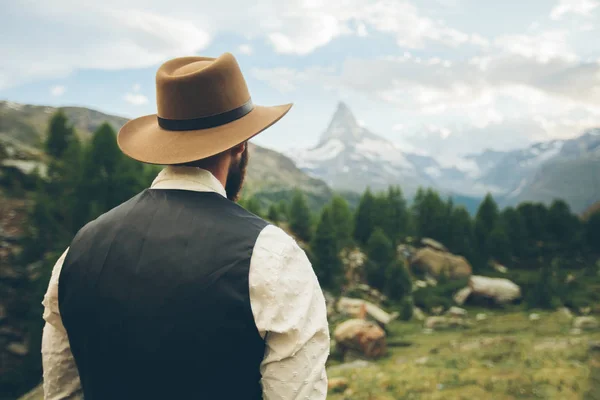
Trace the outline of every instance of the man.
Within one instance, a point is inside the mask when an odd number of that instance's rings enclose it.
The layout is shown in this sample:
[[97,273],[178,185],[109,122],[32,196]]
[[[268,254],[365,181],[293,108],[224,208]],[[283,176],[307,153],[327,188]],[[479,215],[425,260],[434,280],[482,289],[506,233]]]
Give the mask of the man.
[[169,60],[160,67],[156,76],[158,114],[130,120],[118,133],[118,144],[124,153],[139,161],[166,166],[149,188],[83,227],[57,262],[43,303],[45,324],[42,346],[45,400],[78,398],[83,394],[86,400],[143,399],[325,399],[327,388],[325,365],[329,352],[329,335],[324,298],[307,256],[290,236],[235,204],[243,182],[248,156],[247,141],[283,117],[292,105],[268,107],[253,105],[244,79],[235,58],[227,52],[218,58],[186,57]]

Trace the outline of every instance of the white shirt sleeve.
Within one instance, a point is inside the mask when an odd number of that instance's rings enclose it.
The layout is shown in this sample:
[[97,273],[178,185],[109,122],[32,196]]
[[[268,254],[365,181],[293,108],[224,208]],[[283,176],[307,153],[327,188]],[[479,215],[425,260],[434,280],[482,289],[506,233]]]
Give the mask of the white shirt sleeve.
[[330,340],[325,301],[323,294],[311,265],[305,253],[289,235],[279,228],[269,224],[260,234],[255,246],[251,262],[249,277],[251,305],[257,328],[266,341],[266,349],[261,367],[263,394],[263,400],[284,399],[288,400],[301,399],[321,400],[327,397],[327,379],[325,365],[329,354]]
[[68,248],[62,255],[54,266],[48,288],[42,303],[44,307],[43,317],[46,322],[43,330],[42,343],[43,378],[44,400],[55,400],[78,399],[82,398],[82,390],[78,371],[71,350],[67,334],[61,320],[58,304],[58,280]]

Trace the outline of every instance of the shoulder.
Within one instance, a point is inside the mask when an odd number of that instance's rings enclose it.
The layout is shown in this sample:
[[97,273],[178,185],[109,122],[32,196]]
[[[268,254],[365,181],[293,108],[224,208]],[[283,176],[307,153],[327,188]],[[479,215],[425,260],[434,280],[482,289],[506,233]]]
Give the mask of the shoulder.
[[276,291],[294,283],[295,287],[310,285],[314,285],[316,278],[312,266],[306,254],[293,237],[292,237],[280,228],[273,225],[267,225],[260,233],[257,239],[253,252],[250,270],[251,277],[251,281],[257,284],[266,284],[270,286],[275,286]]
[[277,226],[268,223],[262,230],[259,235],[256,242],[255,251],[265,252],[274,256],[285,257],[306,257],[305,253],[293,237]]

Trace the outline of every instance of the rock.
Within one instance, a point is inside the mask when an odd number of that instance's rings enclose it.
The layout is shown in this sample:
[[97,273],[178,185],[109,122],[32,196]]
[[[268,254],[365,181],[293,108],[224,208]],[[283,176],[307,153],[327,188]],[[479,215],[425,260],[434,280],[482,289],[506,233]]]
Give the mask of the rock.
[[492,261],[491,263],[492,267],[494,270],[503,274],[505,274],[508,272],[508,268],[505,266],[495,261]]
[[563,307],[558,310],[559,312],[570,320],[574,318],[574,317],[571,311],[566,307]]
[[356,318],[360,317],[361,309],[363,306],[368,317],[383,325],[387,324],[399,315],[396,313],[388,313],[372,303],[364,300],[345,297],[341,297],[337,304],[337,311]]
[[397,248],[397,253],[400,258],[406,260],[410,259],[416,251],[417,249],[414,247],[410,245],[406,244],[400,244]]
[[468,321],[462,318],[451,317],[439,316],[433,316],[426,319],[424,325],[425,329],[439,330],[461,328],[469,328],[472,324]]
[[413,318],[414,318],[419,321],[424,321],[426,317],[425,313],[419,308],[418,307],[414,307],[413,310]]
[[369,301],[375,304],[380,304],[385,302],[389,299],[376,289],[372,288],[368,285],[364,284],[357,284],[349,287],[346,291],[344,297],[356,298],[359,299]]
[[357,360],[350,362],[341,364],[328,368],[328,373],[336,373],[340,371],[365,368],[375,365],[373,363],[365,360]]
[[5,350],[14,355],[21,356],[25,356],[29,353],[29,349],[27,345],[24,343],[12,342],[14,343],[10,343],[6,348],[7,349]]
[[435,315],[441,315],[444,310],[444,307],[442,306],[436,306],[431,309],[431,312]]
[[465,287],[457,292],[453,297],[454,300],[457,304],[462,305],[466,302],[467,298],[471,295],[472,291],[470,287]]
[[427,282],[422,280],[417,280],[414,285],[415,285],[416,288],[426,288],[427,286]]
[[425,277],[425,281],[427,285],[432,287],[436,287],[438,283],[437,280],[432,277],[428,275]]
[[577,329],[586,330],[595,330],[599,328],[600,328],[600,324],[596,318],[592,316],[582,316],[574,319],[573,324],[573,328]]
[[328,391],[333,393],[337,393],[344,392],[347,388],[349,384],[349,382],[347,378],[339,377],[335,377],[333,378],[329,378],[328,381]]
[[591,307],[587,306],[588,307],[581,307],[579,310],[582,315],[589,315],[591,311]]
[[359,283],[361,279],[362,271],[364,264],[366,260],[366,255],[358,249],[354,248],[355,249],[345,249],[340,253],[340,257],[343,265],[346,276],[346,280],[349,282]]
[[0,327],[0,336],[9,340],[20,340],[23,338],[23,334],[19,331],[13,327],[9,326],[4,326]]
[[492,278],[481,276],[471,276],[469,280],[469,286],[472,291],[471,295],[479,296],[493,299],[497,304],[509,303],[521,297],[521,291],[520,287],[508,279],[502,278]]
[[376,324],[368,321],[357,319],[352,319],[344,322],[337,326],[334,332],[336,342],[342,353],[349,349],[358,351],[367,358],[377,358],[383,356],[386,351],[386,339],[384,330]]
[[423,357],[421,357],[415,360],[415,364],[420,365],[424,365],[429,361],[429,357],[425,356]]
[[429,238],[424,238],[421,240],[421,244],[423,247],[427,247],[443,252],[448,252],[448,250],[444,245],[437,241],[433,239]]
[[452,306],[446,313],[447,316],[463,318],[467,316],[468,314],[467,310],[458,307]]
[[478,313],[476,316],[476,321],[482,321],[487,319],[487,314],[483,313]]
[[529,316],[529,320],[532,321],[536,321],[540,319],[540,315],[536,313],[531,313]]
[[413,271],[430,275],[437,278],[445,273],[450,279],[454,279],[468,277],[472,274],[472,267],[464,257],[455,255],[428,247],[425,247],[418,250],[410,260],[410,266]]

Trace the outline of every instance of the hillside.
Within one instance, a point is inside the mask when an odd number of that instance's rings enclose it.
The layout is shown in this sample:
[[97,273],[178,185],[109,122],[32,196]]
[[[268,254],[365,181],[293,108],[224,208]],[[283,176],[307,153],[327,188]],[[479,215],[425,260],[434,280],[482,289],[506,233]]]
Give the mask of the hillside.
[[[250,195],[256,195],[265,203],[289,197],[293,189],[299,189],[306,192],[312,204],[318,206],[324,204],[332,195],[330,188],[321,180],[309,176],[296,167],[290,159],[280,153],[252,144],[250,149],[251,155],[248,172],[246,193]],[[40,147],[46,132],[50,116],[59,109],[52,107],[21,104],[5,101],[0,101],[0,142],[9,142],[11,146],[21,149],[28,149],[27,154],[32,155]],[[82,139],[87,140],[91,135],[102,123],[107,122],[117,131],[128,119],[81,107],[64,107],[62,109]]]

